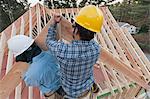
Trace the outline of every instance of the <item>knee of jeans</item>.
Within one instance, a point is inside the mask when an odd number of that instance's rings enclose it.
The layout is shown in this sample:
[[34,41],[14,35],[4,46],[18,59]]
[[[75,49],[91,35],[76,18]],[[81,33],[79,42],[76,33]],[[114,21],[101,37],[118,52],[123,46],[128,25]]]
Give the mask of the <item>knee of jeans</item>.
[[36,78],[32,76],[31,76],[27,75],[29,76],[24,76],[24,79],[23,79],[25,82],[27,86],[39,86],[40,85],[39,82],[39,78],[38,77]]
[[30,72],[32,73],[26,73],[24,77],[27,79],[39,79],[40,78],[36,73]]

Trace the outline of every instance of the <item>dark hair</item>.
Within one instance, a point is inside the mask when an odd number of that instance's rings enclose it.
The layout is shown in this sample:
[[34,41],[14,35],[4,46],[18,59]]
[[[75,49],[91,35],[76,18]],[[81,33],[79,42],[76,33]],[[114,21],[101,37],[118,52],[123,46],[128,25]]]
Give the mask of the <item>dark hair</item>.
[[78,32],[76,33],[79,33],[80,39],[80,40],[89,41],[94,38],[94,34],[97,32],[93,32],[83,27],[76,23],[75,22],[76,28],[77,26]]
[[32,62],[33,57],[34,57],[40,54],[42,50],[38,47],[38,45],[34,42],[28,49],[21,54],[16,57],[16,62],[20,61],[30,63],[28,62]]

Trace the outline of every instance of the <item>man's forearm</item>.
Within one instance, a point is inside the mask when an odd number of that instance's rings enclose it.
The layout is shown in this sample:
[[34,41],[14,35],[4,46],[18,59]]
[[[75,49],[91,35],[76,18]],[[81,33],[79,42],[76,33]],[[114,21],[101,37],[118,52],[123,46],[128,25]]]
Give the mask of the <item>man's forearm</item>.
[[40,32],[38,36],[35,40],[36,43],[41,49],[46,50],[48,49],[45,42],[46,39],[48,34],[48,30],[50,26],[50,25],[54,24],[54,22],[53,19],[49,20],[45,27],[42,29],[41,34]]

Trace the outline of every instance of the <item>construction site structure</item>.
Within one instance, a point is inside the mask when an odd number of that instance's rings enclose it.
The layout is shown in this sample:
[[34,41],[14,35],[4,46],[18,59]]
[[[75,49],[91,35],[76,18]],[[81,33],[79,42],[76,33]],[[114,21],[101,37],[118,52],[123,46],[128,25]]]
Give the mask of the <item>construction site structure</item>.
[[[94,73],[95,81],[100,89],[98,93],[94,95],[94,99],[145,99],[149,97],[148,90],[150,87],[148,84],[150,80],[150,63],[136,42],[131,35],[131,34],[126,31],[126,29],[121,29],[112,15],[108,8],[109,7],[99,7],[102,11],[104,16],[104,20],[103,27],[101,33],[97,33],[94,39],[99,43],[101,47],[108,52],[103,52],[98,60],[98,64],[94,66]],[[72,37],[71,32],[70,32],[72,28],[71,24],[72,20],[78,12],[79,12],[80,8],[75,8],[53,9],[49,9],[39,4],[37,4],[31,8],[1,33],[0,56],[0,99],[44,99],[44,97],[38,89],[33,87],[27,87],[22,79],[22,74],[26,71],[28,67],[28,63],[18,62],[17,63],[14,61],[14,57],[11,51],[8,50],[7,44],[7,40],[14,36],[19,34],[26,35],[35,39],[35,41],[43,50],[47,50],[45,44],[45,40],[48,28],[50,23],[50,19],[52,15],[52,12],[56,12],[60,14],[66,18],[69,22],[65,21],[65,18],[59,25],[58,31],[60,35],[60,37],[66,41],[71,41]],[[114,58],[106,57],[104,56],[111,56]],[[114,62],[114,60],[118,62]]]

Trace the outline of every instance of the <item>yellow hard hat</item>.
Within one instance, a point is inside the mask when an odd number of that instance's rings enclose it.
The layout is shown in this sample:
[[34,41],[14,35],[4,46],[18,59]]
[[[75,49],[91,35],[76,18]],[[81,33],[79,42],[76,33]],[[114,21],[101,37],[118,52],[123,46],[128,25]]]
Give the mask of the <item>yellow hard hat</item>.
[[77,16],[75,18],[75,22],[85,28],[91,31],[96,32],[100,32],[101,30],[101,29],[103,22],[103,15],[100,9],[97,7],[93,5],[89,5],[84,7],[79,11],[79,12]]

